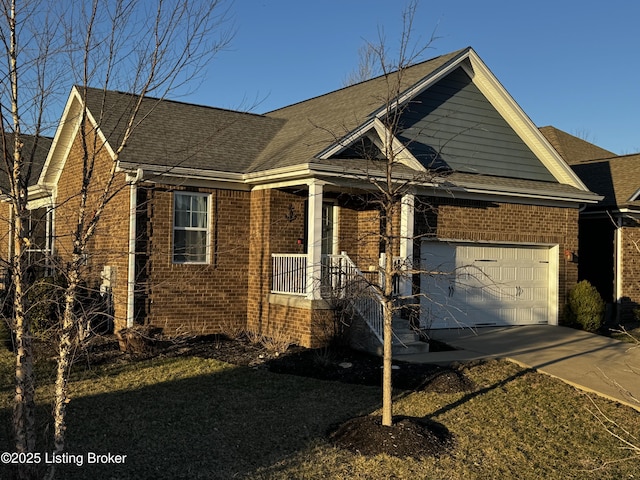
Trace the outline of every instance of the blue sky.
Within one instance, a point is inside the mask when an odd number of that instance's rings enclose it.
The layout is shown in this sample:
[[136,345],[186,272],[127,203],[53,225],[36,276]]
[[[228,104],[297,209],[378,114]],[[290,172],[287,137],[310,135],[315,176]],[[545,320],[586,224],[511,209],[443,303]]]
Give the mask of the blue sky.
[[[441,1],[421,0],[417,12],[414,41],[426,44],[434,30],[438,37],[425,54],[424,60],[471,45],[537,126],[553,125],[621,155],[640,151],[640,2],[617,0],[587,2],[570,0],[502,1],[453,0]],[[366,40],[377,42],[379,26],[384,29],[388,46],[397,44],[402,27],[401,14],[406,2],[402,0],[236,0],[230,7],[237,31],[231,46],[214,59],[195,91],[179,100],[225,108],[242,109],[260,102],[252,111],[261,113],[341,88],[345,79],[358,63],[358,49]]]

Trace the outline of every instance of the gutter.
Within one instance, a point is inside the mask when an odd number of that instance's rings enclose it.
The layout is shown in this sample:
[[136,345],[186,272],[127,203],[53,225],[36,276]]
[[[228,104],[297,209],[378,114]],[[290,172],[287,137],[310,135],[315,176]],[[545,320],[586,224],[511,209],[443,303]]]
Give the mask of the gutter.
[[[149,165],[136,165],[120,162],[121,171],[128,171],[144,169],[146,180],[154,182],[154,175],[166,182],[172,177],[181,179],[181,184],[197,181],[210,182],[228,182],[235,183],[237,187],[243,186],[248,189],[260,189],[269,188],[274,184],[299,180],[308,181],[310,177],[336,177],[341,180],[352,179],[366,182],[372,178],[384,180],[384,172],[369,171],[363,172],[347,168],[343,165],[332,165],[314,161],[264,171],[244,173],[227,172],[179,167],[161,167]],[[542,188],[534,192],[530,188],[508,187],[467,182],[452,183],[446,177],[438,178],[420,179],[420,172],[396,172],[394,176],[398,182],[408,183],[420,188],[440,188],[453,194],[477,194],[497,197],[526,198],[548,201],[569,202],[584,204],[593,204],[599,202],[603,197],[588,191],[578,189],[574,192],[559,192]]]

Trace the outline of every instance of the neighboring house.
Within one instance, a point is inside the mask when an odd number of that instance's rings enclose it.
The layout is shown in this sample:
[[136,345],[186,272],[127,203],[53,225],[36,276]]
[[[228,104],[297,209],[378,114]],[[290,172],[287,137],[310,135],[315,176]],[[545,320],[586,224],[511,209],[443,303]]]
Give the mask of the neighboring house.
[[[47,137],[37,137],[29,135],[22,135],[23,144],[22,153],[24,160],[24,167],[22,173],[22,181],[30,187],[30,215],[26,226],[29,242],[26,252],[26,259],[30,267],[27,273],[30,279],[44,275],[49,272],[49,263],[53,240],[51,226],[50,194],[41,190],[36,184],[45,162],[51,146],[52,139]],[[13,241],[11,225],[13,213],[8,203],[0,204],[0,290],[5,289],[10,267],[7,261],[10,257],[9,252],[13,252]],[[8,199],[11,194],[11,190],[8,170],[11,166],[8,162],[2,161],[0,167],[0,195]],[[6,155],[9,159],[13,157],[14,135],[7,133],[5,137]]]
[[[402,212],[394,219],[402,232],[394,254],[430,271],[398,285],[399,293],[422,293],[420,324],[431,328],[491,325],[557,324],[568,291],[577,281],[578,208],[598,200],[572,171],[470,47],[415,65],[402,72],[401,130],[391,139],[381,120],[388,112],[384,100],[389,82],[382,76],[262,115],[258,115],[148,98],[143,101],[142,119],[119,159],[115,198],[105,212],[87,258],[87,276],[113,294],[116,329],[148,322],[169,332],[214,333],[246,328],[270,335],[285,334],[297,344],[312,346],[324,341],[332,323],[330,288],[346,274],[374,277],[379,264],[381,219],[378,210],[364,200],[372,194],[371,176],[383,173],[385,141],[399,153],[393,176],[399,181],[412,181],[413,189],[404,196]],[[132,97],[124,93],[89,90],[86,98],[74,87],[36,188],[49,192],[56,240],[55,254],[64,259],[71,249],[68,233],[73,226],[79,178],[78,113],[86,100],[92,122],[104,101],[107,112],[96,135],[106,144],[97,154],[97,173],[109,167]],[[374,318],[366,318],[372,337],[380,336]]]
[[599,203],[587,205],[581,212],[579,227],[579,251],[580,259],[579,277],[590,281],[598,290],[606,302],[616,307],[613,313],[617,322],[625,322],[634,319],[634,310],[640,306],[640,153],[620,156],[553,128],[545,126],[542,131],[588,187],[592,191],[605,197]]

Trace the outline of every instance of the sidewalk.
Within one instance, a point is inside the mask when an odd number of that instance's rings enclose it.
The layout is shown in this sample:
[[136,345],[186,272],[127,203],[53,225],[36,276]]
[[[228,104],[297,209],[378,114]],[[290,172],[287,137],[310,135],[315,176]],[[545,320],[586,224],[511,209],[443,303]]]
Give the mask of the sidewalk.
[[445,364],[457,361],[463,362],[478,359],[503,358],[558,378],[582,390],[592,392],[640,410],[640,348],[628,343],[566,327],[542,325],[480,328],[474,329],[432,330],[431,337],[459,349],[454,351],[395,356],[401,361]]

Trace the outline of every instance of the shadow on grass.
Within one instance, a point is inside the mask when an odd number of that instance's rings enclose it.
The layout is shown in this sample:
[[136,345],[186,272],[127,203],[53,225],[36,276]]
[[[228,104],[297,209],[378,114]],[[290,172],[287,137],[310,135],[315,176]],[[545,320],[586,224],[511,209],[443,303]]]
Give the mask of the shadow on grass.
[[522,369],[510,376],[492,384],[473,391],[465,395],[456,401],[447,404],[441,408],[425,416],[424,419],[429,420],[437,417],[457,408],[474,399],[498,389],[500,389],[517,380],[531,373],[536,373],[535,369],[530,368],[528,369]]
[[[58,465],[56,478],[75,479],[97,478],[140,479],[213,478],[225,479],[239,477],[282,461],[324,437],[331,426],[358,415],[369,413],[379,406],[379,389],[275,374],[260,370],[239,367],[223,369],[218,373],[166,382],[131,390],[74,398],[68,407],[69,417],[67,452],[82,456],[83,466],[72,465]],[[124,464],[87,465],[87,451],[100,454],[127,455]],[[0,420],[7,426],[11,413],[6,409],[0,412]],[[0,429],[0,444],[7,446],[6,429]],[[6,471],[0,470],[0,478],[7,478]]]

